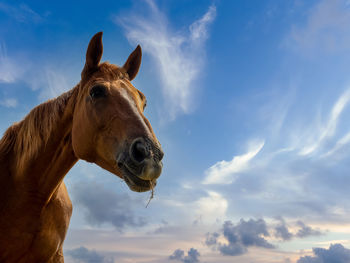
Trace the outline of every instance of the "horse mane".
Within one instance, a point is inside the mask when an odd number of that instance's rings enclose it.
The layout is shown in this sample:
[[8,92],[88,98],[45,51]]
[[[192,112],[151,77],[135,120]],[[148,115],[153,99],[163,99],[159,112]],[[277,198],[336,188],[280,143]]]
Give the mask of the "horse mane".
[[0,141],[0,161],[6,155],[13,151],[13,152],[17,159],[17,169],[22,170],[24,167],[25,163],[36,156],[41,146],[45,145],[49,139],[52,132],[55,128],[55,126],[61,118],[69,100],[72,96],[78,93],[79,84],[77,86],[54,99],[49,100],[33,108],[30,112],[22,121],[15,123],[6,130],[3,137]]
[[[77,99],[80,88],[84,86],[84,82],[80,82],[77,86],[54,99],[49,100],[33,108],[30,112],[22,121],[15,123],[6,130],[3,137],[0,141],[0,161],[8,154],[9,154],[12,150],[17,159],[17,169],[22,170],[27,162],[36,156],[41,146],[46,145],[47,142],[51,134],[55,128],[55,124],[59,121],[62,115],[70,97],[73,96]],[[101,76],[105,79],[128,78],[127,73],[121,68],[113,64],[106,62],[100,64],[99,69],[99,73],[97,73],[95,79]]]

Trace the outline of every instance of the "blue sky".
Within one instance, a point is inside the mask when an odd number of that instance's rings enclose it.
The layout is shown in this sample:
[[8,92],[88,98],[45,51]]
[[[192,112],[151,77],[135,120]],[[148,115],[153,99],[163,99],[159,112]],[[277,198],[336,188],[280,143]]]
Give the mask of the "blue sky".
[[177,262],[294,263],[329,262],[330,257],[340,263],[350,261],[349,189],[350,123],[347,117],[350,112],[350,2],[343,0],[299,1],[174,1],[125,1],[54,2],[50,1],[0,1],[0,129],[2,133],[14,122],[22,119],[34,106],[71,88],[79,82],[88,42],[96,32],[103,31],[104,53],[102,60],[121,65],[138,43],[143,47],[143,59],[140,73],[132,83],[147,96],[148,103],[145,113],[151,122],[165,152],[163,173],[158,182],[154,198],[146,209],[150,193],[133,193],[120,179],[96,166],[80,161],[64,178],[75,208],[65,243],[66,262],[136,262],[151,263]]

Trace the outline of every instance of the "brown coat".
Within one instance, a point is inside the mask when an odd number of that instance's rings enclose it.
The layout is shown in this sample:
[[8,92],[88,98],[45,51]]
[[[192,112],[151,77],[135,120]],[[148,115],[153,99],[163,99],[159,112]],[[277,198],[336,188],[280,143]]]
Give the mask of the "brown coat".
[[95,163],[122,178],[133,191],[146,191],[153,188],[161,172],[163,154],[150,124],[142,113],[146,102],[145,96],[130,83],[137,73],[141,62],[141,49],[138,45],[122,68],[108,63],[100,63],[103,49],[102,42],[102,31],[91,39],[86,56],[86,63],[82,73],[82,78],[78,85],[71,90],[54,99],[37,106],[22,121],[11,126],[5,133],[0,142],[0,184],[2,188],[0,195],[0,263],[5,262],[64,262],[62,248],[72,211],[72,205],[63,181],[64,177],[79,159]]

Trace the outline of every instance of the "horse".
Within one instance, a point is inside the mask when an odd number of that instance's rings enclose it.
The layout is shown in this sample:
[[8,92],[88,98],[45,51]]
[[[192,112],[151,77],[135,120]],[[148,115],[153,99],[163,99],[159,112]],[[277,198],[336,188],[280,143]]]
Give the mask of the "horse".
[[94,163],[124,180],[132,191],[141,192],[153,190],[162,170],[163,151],[149,121],[144,115],[146,104],[145,95],[130,83],[138,73],[141,63],[142,51],[139,45],[130,55],[122,67],[106,62],[100,63],[103,51],[102,31],[91,37],[86,53],[86,59],[79,83],[69,91],[34,108],[22,121],[15,123],[6,130],[0,142],[0,262],[36,263],[41,262],[64,263],[63,244],[72,212],[72,205],[63,178],[79,159]]

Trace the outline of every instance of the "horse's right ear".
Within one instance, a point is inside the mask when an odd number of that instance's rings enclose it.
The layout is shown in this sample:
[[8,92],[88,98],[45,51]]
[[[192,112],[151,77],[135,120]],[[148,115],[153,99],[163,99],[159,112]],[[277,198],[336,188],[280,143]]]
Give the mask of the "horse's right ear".
[[94,35],[90,41],[87,49],[85,65],[81,74],[82,79],[90,73],[97,69],[98,66],[102,56],[103,51],[102,36],[103,32],[99,32]]

